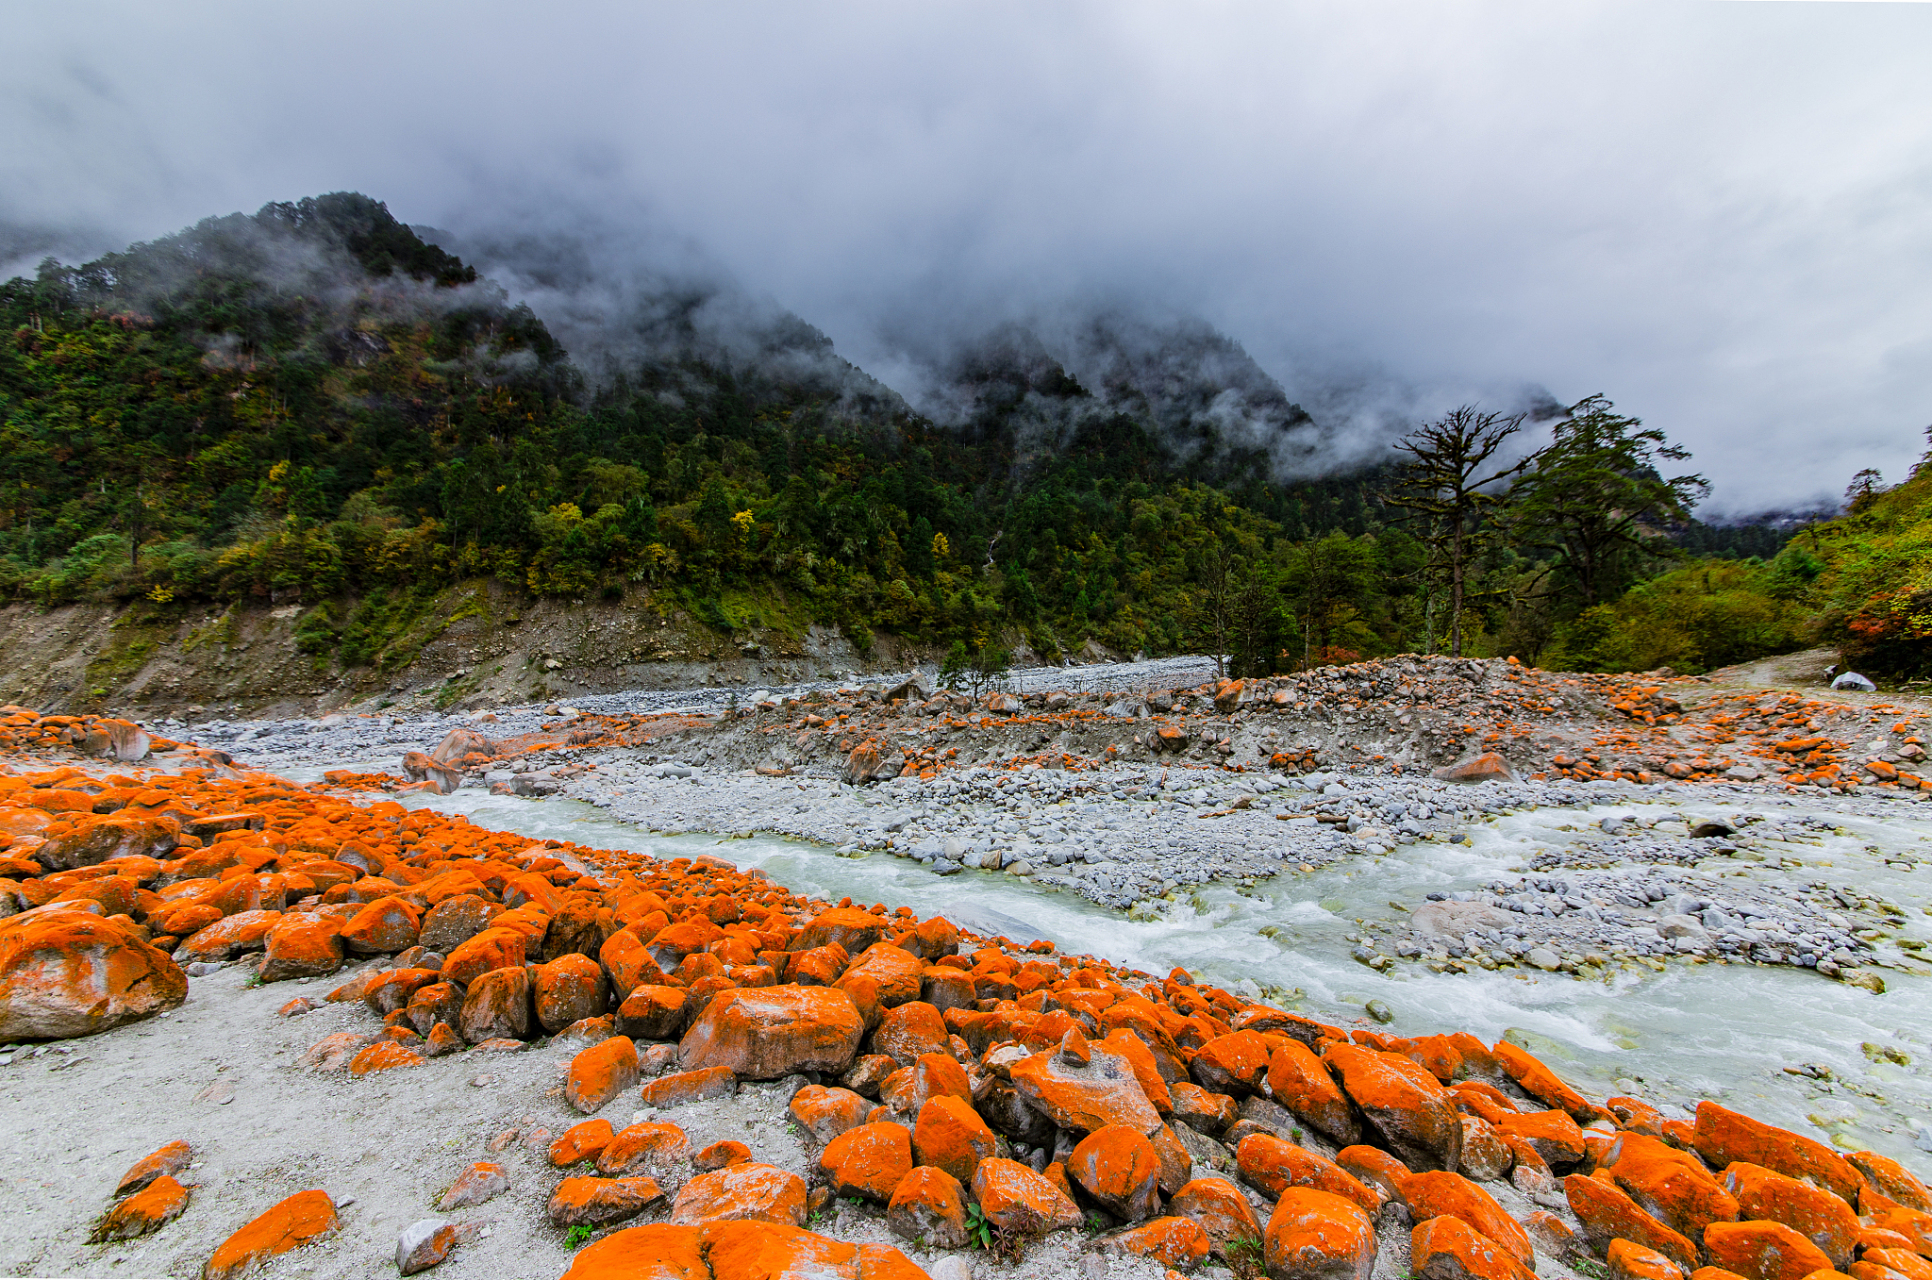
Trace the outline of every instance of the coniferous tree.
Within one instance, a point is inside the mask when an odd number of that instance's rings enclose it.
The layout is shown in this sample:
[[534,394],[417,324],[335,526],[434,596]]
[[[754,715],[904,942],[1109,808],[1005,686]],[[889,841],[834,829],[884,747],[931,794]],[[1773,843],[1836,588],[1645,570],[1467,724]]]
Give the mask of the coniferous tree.
[[1420,528],[1419,539],[1430,549],[1432,568],[1447,584],[1449,599],[1449,632],[1452,655],[1462,656],[1463,618],[1472,567],[1501,530],[1498,520],[1510,501],[1512,482],[1534,462],[1534,455],[1508,464],[1497,457],[1523,425],[1524,414],[1506,416],[1465,405],[1399,439],[1394,448],[1410,457],[1386,501],[1413,514]]

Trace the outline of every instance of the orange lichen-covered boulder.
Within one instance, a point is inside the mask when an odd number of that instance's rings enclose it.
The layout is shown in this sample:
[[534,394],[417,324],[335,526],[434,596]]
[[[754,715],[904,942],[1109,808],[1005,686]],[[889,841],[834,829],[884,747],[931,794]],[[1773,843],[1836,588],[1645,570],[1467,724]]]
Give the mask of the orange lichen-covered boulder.
[[1474,1115],[1464,1115],[1461,1120],[1463,1131],[1460,1172],[1477,1181],[1494,1181],[1507,1175],[1516,1163],[1513,1149],[1489,1123]]
[[1171,1119],[1211,1136],[1219,1136],[1239,1119],[1236,1101],[1227,1095],[1211,1093],[1190,1082],[1177,1081],[1168,1086],[1171,1103]]
[[685,989],[660,985],[642,984],[633,987],[617,1009],[616,1030],[636,1040],[664,1041],[678,1038],[684,1031],[692,1004],[691,997]]
[[1928,1258],[1932,1258],[1932,1214],[1894,1206],[1893,1208],[1880,1208],[1865,1219],[1870,1227],[1889,1231],[1905,1239],[1913,1250]]
[[857,908],[831,908],[821,912],[804,926],[793,945],[794,951],[805,951],[832,943],[840,945],[851,955],[856,955],[880,941],[884,936],[886,921],[882,917]]
[[700,1172],[708,1172],[735,1164],[747,1162],[751,1159],[751,1152],[746,1144],[733,1140],[721,1140],[711,1144],[692,1157],[693,1168]]
[[1203,1228],[1191,1218],[1183,1216],[1166,1216],[1097,1237],[1090,1247],[1101,1253],[1146,1257],[1164,1266],[1183,1271],[1192,1271],[1207,1259],[1213,1245]]
[[973,1196],[987,1220],[999,1228],[1023,1232],[1050,1231],[1079,1225],[1082,1219],[1079,1209],[1068,1196],[1044,1176],[1013,1160],[995,1157],[981,1161],[973,1176],[972,1185]]
[[479,975],[469,984],[460,1015],[460,1033],[471,1045],[498,1038],[524,1039],[531,1035],[533,1022],[530,979],[527,970],[520,966],[490,970]]
[[[862,1096],[848,1089],[808,1084],[794,1095],[789,1106],[790,1114],[820,1143],[829,1142],[840,1134],[863,1123],[873,1104]],[[917,1145],[918,1137],[916,1129],[913,1142]]]
[[663,1193],[654,1180],[648,1177],[610,1178],[579,1176],[564,1179],[554,1190],[548,1203],[547,1212],[552,1223],[559,1226],[600,1225],[633,1218],[654,1202],[662,1198]]
[[507,1171],[501,1164],[486,1161],[473,1163],[462,1172],[437,1204],[445,1212],[486,1202],[510,1187]]
[[945,956],[957,954],[959,947],[959,931],[951,922],[942,917],[934,916],[922,921],[915,928],[913,941],[920,955],[929,961]]
[[738,1079],[730,1068],[720,1066],[665,1075],[646,1084],[640,1092],[641,1100],[648,1106],[669,1109],[737,1093]]
[[341,936],[344,946],[351,952],[364,955],[393,954],[417,945],[421,915],[415,906],[402,898],[393,896],[380,899],[365,906],[342,927]]
[[1751,1163],[1822,1187],[1856,1205],[1862,1181],[1859,1173],[1847,1160],[1820,1143],[1729,1110],[1707,1100],[1698,1104],[1692,1138],[1698,1155],[1720,1170],[1736,1162]]
[[571,953],[534,969],[533,1003],[536,1019],[544,1030],[553,1034],[582,1019],[598,1016],[604,1012],[604,977],[600,966],[585,955]]
[[1247,1198],[1232,1182],[1220,1177],[1203,1177],[1187,1182],[1171,1196],[1168,1206],[1171,1212],[1191,1218],[1203,1229],[1214,1252],[1225,1259],[1244,1242],[1258,1243],[1262,1236],[1261,1226]]
[[609,1144],[615,1135],[611,1122],[603,1118],[583,1122],[573,1126],[551,1143],[548,1154],[549,1161],[555,1167],[566,1168],[581,1161],[594,1160]]
[[268,931],[281,919],[281,912],[272,910],[245,910],[228,916],[199,930],[180,943],[175,952],[177,959],[209,962],[227,960],[234,956],[263,948]]
[[806,1210],[806,1188],[802,1179],[789,1172],[767,1164],[748,1162],[701,1174],[688,1181],[675,1197],[671,1219],[678,1223],[708,1223],[726,1220],[749,1220],[795,1227],[803,1224]]
[[1583,1133],[1571,1116],[1562,1110],[1552,1109],[1548,1111],[1510,1114],[1494,1122],[1495,1131],[1506,1139],[1515,1139],[1525,1142],[1537,1151],[1546,1163],[1557,1169],[1567,1169],[1583,1159],[1585,1152]]
[[384,1039],[368,1045],[356,1052],[349,1062],[348,1069],[351,1075],[359,1077],[383,1070],[422,1065],[426,1059],[412,1050],[391,1040]]
[[115,1195],[124,1195],[141,1189],[160,1176],[177,1174],[187,1168],[193,1157],[192,1147],[185,1141],[178,1140],[169,1143],[138,1161],[125,1172],[115,1191]]
[[960,1181],[944,1170],[926,1164],[912,1169],[897,1185],[889,1202],[886,1215],[887,1226],[896,1234],[925,1248],[954,1249],[966,1247],[968,1240],[965,1218],[964,1190]]
[[615,1134],[595,1157],[597,1170],[604,1175],[650,1175],[662,1185],[675,1188],[687,1180],[691,1149],[688,1137],[679,1126],[660,1122],[644,1122],[629,1126]]
[[1434,1217],[1417,1222],[1411,1231],[1411,1273],[1427,1280],[1531,1280],[1535,1273],[1522,1265],[1506,1250],[1456,1217]]
[[1128,1059],[1096,1045],[1083,1046],[1089,1057],[1085,1063],[1061,1050],[1045,1050],[1010,1065],[1011,1083],[1025,1101],[1060,1127],[1083,1135],[1110,1124],[1118,1124],[1148,1135],[1162,1126],[1161,1118],[1143,1091]]
[[997,1142],[994,1134],[968,1101],[948,1094],[932,1098],[920,1109],[911,1137],[918,1164],[941,1168],[963,1184],[970,1184],[979,1163],[995,1153]]
[[889,1245],[874,1243],[864,1243],[857,1246],[859,1280],[930,1280],[926,1272],[916,1265],[897,1249]]
[[190,1192],[171,1175],[160,1174],[141,1190],[120,1200],[99,1220],[89,1238],[89,1243],[101,1243],[135,1238],[152,1233],[180,1215],[187,1206]]
[[1624,1239],[1618,1239],[1611,1243],[1606,1255],[1610,1280],[1682,1280],[1683,1271],[1675,1261],[1663,1254]]
[[877,984],[878,1004],[886,1009],[919,999],[923,987],[924,965],[919,958],[893,944],[882,942],[868,948],[855,959],[845,972],[845,979],[859,977],[868,978]]
[[1076,1145],[1067,1160],[1067,1173],[1088,1195],[1116,1216],[1137,1223],[1152,1216],[1159,1203],[1159,1160],[1152,1143],[1142,1134],[1126,1126],[1112,1125],[1095,1130]]
[[972,1087],[970,1081],[956,1059],[946,1053],[928,1053],[922,1055],[912,1064],[913,1110],[920,1108],[930,1099],[941,1096],[950,1096],[967,1100],[972,1099]]
[[866,1027],[848,994],[836,988],[783,985],[725,991],[712,1000],[679,1044],[680,1059],[687,1068],[727,1067],[742,1079],[774,1079],[799,1071],[841,1072],[850,1065]]
[[53,909],[0,921],[0,1042],[68,1038],[95,1033],[181,1006],[186,999],[188,982],[178,964],[123,925],[86,912]]
[[1741,1219],[1776,1221],[1793,1228],[1819,1247],[1836,1269],[1843,1270],[1852,1260],[1862,1227],[1852,1208],[1834,1194],[1816,1186],[1749,1163],[1736,1162],[1724,1171],[1723,1186],[1737,1200]]
[[1524,1229],[1483,1189],[1460,1175],[1445,1171],[1432,1171],[1413,1175],[1401,1183],[1401,1191],[1412,1218],[1419,1222],[1438,1217],[1456,1218],[1504,1249],[1522,1266],[1533,1270],[1535,1263],[1533,1247]]
[[1712,1222],[1703,1231],[1704,1250],[1713,1264],[1738,1273],[1750,1280],[1799,1280],[1815,1271],[1833,1269],[1826,1254],[1801,1233],[1781,1223],[1768,1221]]
[[1932,1189],[1895,1160],[1870,1151],[1848,1153],[1845,1159],[1864,1179],[1866,1184],[1881,1194],[1907,1208],[1923,1212],[1932,1212]]
[[1412,1168],[1423,1170],[1453,1170],[1460,1166],[1462,1125],[1449,1094],[1429,1071],[1402,1055],[1379,1052],[1351,1044],[1333,1044],[1327,1050],[1326,1063],[1340,1076],[1343,1088],[1385,1146]]
[[1565,1083],[1541,1061],[1518,1046],[1500,1039],[1491,1050],[1498,1064],[1525,1092],[1549,1106],[1563,1110],[1581,1124],[1607,1116],[1605,1112]]
[[1601,1255],[1615,1238],[1628,1240],[1664,1254],[1686,1269],[1696,1266],[1699,1250],[1691,1240],[1648,1213],[1610,1180],[1573,1174],[1564,1179],[1563,1186],[1570,1208],[1580,1223],[1591,1249]]
[[1189,1068],[1193,1077],[1203,1088],[1237,1097],[1258,1091],[1269,1070],[1270,1050],[1266,1041],[1255,1031],[1239,1031],[1212,1038],[1200,1046]]
[[628,1037],[614,1036],[580,1052],[573,1058],[566,1079],[565,1092],[567,1100],[579,1111],[586,1114],[595,1113],[613,1098],[634,1085],[639,1077],[639,1063],[634,1044]]
[[506,927],[492,927],[479,932],[457,946],[447,954],[441,973],[443,979],[467,988],[485,973],[508,968],[522,969],[526,951],[526,935]]
[[819,1162],[835,1194],[855,1196],[883,1203],[890,1200],[899,1183],[913,1168],[911,1135],[904,1126],[889,1121],[860,1125],[835,1137],[822,1151]]
[[704,1260],[700,1227],[688,1225],[656,1224],[622,1229],[577,1251],[562,1280],[713,1280],[713,1272]]
[[338,921],[306,913],[284,914],[265,934],[265,959],[258,974],[263,983],[332,974],[342,966],[344,958]]
[[1188,1148],[1170,1126],[1163,1125],[1148,1136],[1160,1164],[1159,1184],[1163,1194],[1170,1195],[1188,1182],[1193,1177],[1193,1158]]
[[701,1228],[701,1248],[714,1280],[863,1280],[858,1247],[794,1227],[725,1220]]
[[[1899,1248],[1868,1248],[1863,1249],[1860,1262],[1882,1267],[1904,1277],[1908,1280],[1932,1280],[1932,1262],[1912,1250]],[[1846,1271],[1856,1275],[1849,1266]]]
[[1285,1106],[1310,1127],[1342,1147],[1360,1142],[1360,1122],[1353,1105],[1337,1084],[1324,1063],[1301,1040],[1289,1039],[1271,1055],[1266,1076],[1267,1087],[1275,1101]]
[[460,1024],[463,996],[452,983],[433,982],[417,988],[410,996],[405,1007],[406,1017],[418,1034],[428,1036],[439,1024],[448,1032]]
[[[1143,1092],[1159,1114],[1166,1118],[1173,1112],[1174,1104],[1169,1084],[1162,1075],[1160,1064],[1151,1050],[1138,1034],[1123,1027],[1117,1027],[1098,1043],[1107,1051],[1127,1059]],[[1201,1092],[1196,1085],[1177,1079],[1174,1083]]]
[[1705,1227],[1714,1222],[1736,1220],[1739,1204],[1693,1154],[1676,1149],[1662,1140],[1638,1134],[1624,1134],[1597,1161],[1641,1208],[1692,1240],[1702,1239]]
[[903,1065],[911,1065],[923,1054],[948,1052],[949,1036],[939,1010],[925,1001],[910,1001],[887,1010],[873,1034],[874,1051],[890,1056]]
[[478,893],[467,893],[444,899],[432,906],[422,919],[418,940],[419,944],[448,955],[486,928],[491,918],[502,909]]
[[213,1254],[203,1268],[203,1280],[235,1280],[269,1258],[325,1237],[337,1229],[339,1222],[333,1201],[323,1190],[308,1190],[289,1196],[234,1233]]
[[356,1052],[368,1042],[371,1037],[359,1032],[347,1031],[334,1033],[313,1044],[298,1060],[299,1065],[321,1071],[331,1072],[347,1070]]
[[787,971],[788,980],[800,985],[830,986],[837,982],[852,958],[843,947],[833,943],[815,948],[791,951]]
[[1346,1172],[1379,1193],[1385,1201],[1401,1202],[1400,1184],[1410,1176],[1412,1171],[1398,1159],[1389,1153],[1363,1144],[1343,1148],[1336,1153],[1335,1163]]
[[1237,1167],[1243,1180],[1272,1197],[1277,1197],[1290,1187],[1309,1187],[1346,1198],[1371,1215],[1380,1212],[1382,1197],[1325,1157],[1272,1134],[1256,1132],[1242,1139],[1236,1149]]
[[1373,1222],[1360,1207],[1348,1199],[1310,1188],[1290,1188],[1281,1194],[1266,1226],[1263,1238],[1263,1258],[1270,1280],[1368,1280],[1378,1252]]
[[115,858],[129,856],[166,857],[178,845],[183,827],[177,819],[165,814],[117,814],[84,816],[60,833],[50,837],[34,851],[35,860],[51,872],[93,865]]

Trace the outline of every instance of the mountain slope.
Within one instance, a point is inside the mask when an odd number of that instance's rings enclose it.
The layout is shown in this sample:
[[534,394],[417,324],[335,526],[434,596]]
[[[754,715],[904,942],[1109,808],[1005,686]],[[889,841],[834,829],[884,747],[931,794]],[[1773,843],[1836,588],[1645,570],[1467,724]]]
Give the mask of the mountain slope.
[[[1095,323],[1055,354],[1026,332],[998,332],[958,359],[949,384],[962,412],[936,423],[842,358],[802,319],[713,281],[633,271],[607,278],[579,248],[481,244],[519,297],[364,196],[341,193],[206,221],[175,236],[0,287],[0,433],[0,590],[45,606],[83,599],[132,602],[160,616],[254,600],[299,606],[298,643],[326,670],[407,665],[422,647],[406,638],[440,591],[482,576],[529,596],[624,601],[724,633],[777,633],[796,643],[815,625],[835,626],[863,649],[879,631],[925,648],[1019,645],[1050,656],[1092,642],[1119,651],[1205,645],[1196,580],[1203,550],[1234,527],[1258,554],[1287,534],[1364,523],[1364,491],[1336,507],[1334,480],[1294,489],[1273,483],[1273,455],[1306,419],[1233,344],[1203,328],[1157,333]],[[529,300],[586,352],[573,358]]]

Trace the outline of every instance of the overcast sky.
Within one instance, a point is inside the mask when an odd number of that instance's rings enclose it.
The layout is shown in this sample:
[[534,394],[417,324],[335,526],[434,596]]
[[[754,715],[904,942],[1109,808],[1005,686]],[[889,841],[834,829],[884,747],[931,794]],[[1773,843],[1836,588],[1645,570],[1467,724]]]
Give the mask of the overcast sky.
[[[342,188],[377,195],[403,220],[462,230],[541,211],[560,228],[590,212],[634,227],[653,253],[684,240],[826,330],[847,355],[893,382],[893,325],[962,323],[1091,297],[1198,313],[1236,338],[1297,397],[1334,403],[1336,386],[1420,411],[1477,395],[1497,405],[1535,385],[1566,401],[1600,390],[1687,446],[1718,486],[1711,507],[1745,510],[1837,493],[1863,465],[1900,479],[1923,449],[1932,406],[1932,4],[1884,3],[1234,3],[530,4],[85,4],[12,5],[0,36],[0,220],[59,232],[70,253],[162,234],[205,216]],[[39,247],[16,230],[0,251]]]

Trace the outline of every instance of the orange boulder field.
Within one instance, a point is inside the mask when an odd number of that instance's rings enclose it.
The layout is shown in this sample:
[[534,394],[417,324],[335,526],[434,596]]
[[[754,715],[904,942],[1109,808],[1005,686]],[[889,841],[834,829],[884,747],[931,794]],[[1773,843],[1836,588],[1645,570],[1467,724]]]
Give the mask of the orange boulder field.
[[[1522,1280],[1545,1262],[1664,1280],[1925,1280],[1932,1275],[1932,1194],[1910,1171],[1875,1153],[1844,1154],[1705,1101],[1691,1123],[1664,1119],[1638,1098],[1588,1098],[1518,1046],[1451,1034],[1406,1039],[1328,1024],[1194,982],[971,933],[882,904],[812,901],[718,859],[672,860],[530,840],[380,799],[364,805],[210,759],[169,774],[59,768],[0,777],[0,1041],[100,1034],[182,1004],[190,965],[243,958],[264,982],[325,975],[364,956],[385,958],[326,997],[366,1008],[366,1029],[327,1037],[305,1059],[354,1083],[391,1072],[442,1072],[440,1059],[553,1038],[575,1047],[562,1093],[586,1119],[553,1141],[549,1184],[509,1186],[499,1165],[477,1163],[454,1180],[445,1210],[518,1194],[580,1240],[568,1278],[735,1280],[812,1276],[902,1280],[927,1274],[896,1247],[831,1239],[805,1228],[833,1195],[861,1200],[914,1252],[990,1248],[1009,1260],[1053,1233],[1074,1232],[1090,1249],[1185,1272],[1215,1258],[1241,1275],[1294,1280],[1366,1280],[1393,1238],[1408,1250],[1410,1274],[1440,1280]],[[809,1179],[769,1163],[746,1141],[693,1148],[674,1122],[616,1123],[598,1112],[728,1098],[750,1081],[788,1081],[797,1137],[816,1154]],[[318,1187],[238,1227],[204,1264],[207,1278],[298,1266],[282,1257],[337,1230],[336,1204]],[[95,1227],[99,1240],[129,1239],[194,1214],[190,1133],[132,1168]],[[430,1220],[404,1231],[395,1265],[408,1275],[463,1249],[467,1227]]]

